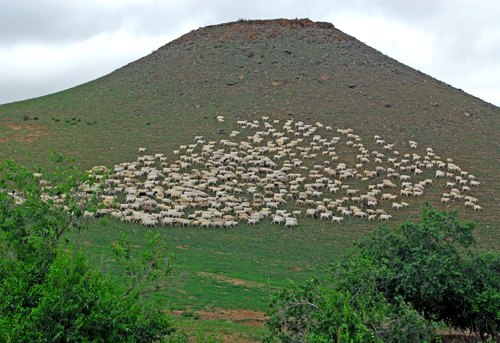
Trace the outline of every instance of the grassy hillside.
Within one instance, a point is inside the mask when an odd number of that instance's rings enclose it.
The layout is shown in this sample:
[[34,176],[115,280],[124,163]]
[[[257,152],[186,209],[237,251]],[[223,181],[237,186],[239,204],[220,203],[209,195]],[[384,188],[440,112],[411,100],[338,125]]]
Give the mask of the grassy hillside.
[[[380,135],[402,152],[411,152],[408,140],[419,142],[419,154],[429,146],[443,159],[450,158],[463,169],[475,175],[482,185],[472,194],[480,200],[482,212],[466,211],[460,203],[440,204],[438,188],[431,190],[423,197],[440,209],[460,208],[462,218],[478,223],[477,236],[480,248],[497,249],[500,243],[498,220],[500,207],[498,182],[500,109],[387,57],[326,23],[314,23],[307,20],[275,20],[238,22],[202,28],[181,37],[147,56],[94,81],[48,96],[0,106],[0,158],[10,158],[27,163],[26,152],[30,152],[30,161],[45,165],[46,150],[50,148],[75,159],[83,169],[98,165],[109,166],[138,159],[137,148],[146,147],[149,153],[165,153],[175,160],[171,152],[182,144],[192,144],[194,135],[201,135],[210,140],[221,140],[220,130],[238,130],[237,120],[260,120],[263,115],[283,123],[289,119],[310,124],[320,122],[333,128],[351,128],[374,150],[373,135]],[[242,309],[264,312],[268,297],[268,288],[283,285],[287,278],[302,281],[342,254],[361,235],[371,231],[379,224],[355,219],[334,228],[330,222],[303,219],[298,228],[287,230],[268,223],[257,226],[239,225],[237,229],[159,228],[168,235],[170,245],[178,256],[176,269],[188,271],[185,282],[177,285],[170,295],[175,310]],[[83,239],[96,258],[102,255],[108,239],[117,236],[120,227],[135,238],[140,247],[143,228],[135,224],[123,224],[112,221],[104,228],[96,223]],[[393,223],[399,223],[409,218],[417,219],[424,199],[414,198],[408,211],[394,213]],[[352,153],[343,145],[338,147],[339,153]],[[241,130],[243,140],[254,132]],[[215,118],[221,115],[225,117],[224,123]]]

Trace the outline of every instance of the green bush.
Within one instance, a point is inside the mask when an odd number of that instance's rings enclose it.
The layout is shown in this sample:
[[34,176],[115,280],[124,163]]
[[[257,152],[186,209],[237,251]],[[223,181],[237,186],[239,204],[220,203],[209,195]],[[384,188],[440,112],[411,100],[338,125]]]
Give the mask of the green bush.
[[[171,333],[171,326],[166,316],[150,304],[148,308],[144,307],[135,299],[122,299],[116,295],[115,288],[98,270],[90,266],[82,253],[59,250],[57,255],[50,265],[42,279],[36,282],[25,277],[25,270],[21,267],[6,266],[4,255],[1,261],[3,271],[9,270],[9,278],[2,277],[1,297],[2,303],[0,322],[0,331],[4,334],[0,341],[11,342],[150,342],[159,341]],[[26,282],[20,283],[20,279]]]
[[314,277],[303,285],[290,282],[290,286],[281,290],[273,296],[269,312],[270,318],[266,325],[271,331],[270,342],[275,336],[284,342],[400,342],[430,341],[434,336],[436,325],[423,319],[409,304],[400,299],[391,303],[386,300],[377,285],[381,271],[367,256],[351,256],[329,267],[329,276],[325,278]]
[[[79,192],[79,187],[85,182],[93,182],[87,175],[78,171],[69,160],[51,151],[52,162],[70,163],[68,167],[58,168],[55,173],[43,175],[44,180],[50,182],[50,187],[42,187],[33,172],[10,161],[0,164],[0,257],[0,342],[165,342],[174,329],[162,310],[142,296],[146,293],[162,289],[170,269],[163,237],[148,232],[149,243],[140,256],[132,252],[125,236],[113,245],[115,254],[122,259],[133,256],[126,263],[126,275],[131,278],[130,286],[125,294],[119,294],[114,284],[95,267],[91,266],[82,253],[74,249],[66,238],[65,233],[86,228],[83,212],[87,208],[96,207],[98,195]],[[43,169],[35,168],[44,174]]]
[[500,331],[500,255],[492,252],[479,252],[469,250],[476,243],[472,232],[476,229],[474,224],[457,220],[457,211],[449,212],[437,212],[428,203],[422,214],[422,220],[418,223],[408,222],[393,230],[387,227],[379,230],[359,244],[360,251],[378,262],[378,267],[386,270],[377,283],[380,288],[384,290],[384,295],[389,301],[401,297],[408,302],[428,320],[441,321],[453,329],[464,331],[468,330],[481,335],[497,335]]
[[475,241],[473,234],[475,224],[457,220],[457,212],[437,212],[427,203],[419,223],[407,222],[393,230],[386,225],[361,241],[355,250],[345,256],[340,262],[329,266],[326,277],[312,279],[302,286],[294,283],[273,295],[269,312],[270,318],[267,324],[272,336],[286,342],[428,342],[434,339],[436,328],[443,325],[457,330],[478,333],[485,339],[487,335],[496,336],[500,331],[500,255],[492,252],[471,251]]

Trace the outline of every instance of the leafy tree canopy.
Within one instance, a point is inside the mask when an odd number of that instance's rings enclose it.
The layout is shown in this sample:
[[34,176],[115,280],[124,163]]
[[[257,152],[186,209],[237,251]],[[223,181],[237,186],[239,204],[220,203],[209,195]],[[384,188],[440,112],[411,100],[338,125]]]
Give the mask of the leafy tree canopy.
[[80,171],[60,154],[51,151],[51,160],[65,164],[53,173],[47,173],[41,168],[35,166],[36,173],[9,160],[0,163],[0,342],[157,342],[166,341],[173,330],[172,325],[161,309],[142,296],[146,293],[159,290],[166,285],[165,279],[171,270],[163,236],[148,233],[149,245],[141,254],[131,252],[126,236],[113,244],[115,254],[126,262],[126,273],[131,280],[130,287],[125,294],[119,294],[115,285],[85,258],[65,237],[66,232],[86,229],[86,221],[83,215],[84,210],[97,207],[99,184],[94,185],[96,191],[84,192],[81,186],[85,184],[92,185],[93,181],[89,175]]
[[479,333],[484,339],[486,335],[497,335],[500,331],[500,254],[471,250],[475,243],[473,234],[475,224],[457,220],[457,212],[436,211],[426,203],[420,223],[407,222],[394,229],[384,226],[360,242],[355,249],[338,262],[329,266],[326,277],[312,279],[303,285],[292,283],[273,296],[269,313],[271,317],[268,323],[272,335],[288,342],[424,342],[432,340],[436,327],[444,324],[454,329]]

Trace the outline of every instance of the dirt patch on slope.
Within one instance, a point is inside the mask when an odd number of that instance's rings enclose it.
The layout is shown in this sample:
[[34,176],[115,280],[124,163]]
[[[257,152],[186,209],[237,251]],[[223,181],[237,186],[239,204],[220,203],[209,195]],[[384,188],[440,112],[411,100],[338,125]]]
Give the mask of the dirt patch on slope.
[[237,310],[223,309],[219,309],[215,312],[201,311],[195,313],[200,314],[201,319],[208,320],[220,320],[222,319],[231,320],[240,324],[259,327],[264,326],[266,321],[270,318],[266,316],[265,317],[265,313],[260,311],[246,310]]
[[0,123],[0,126],[4,126],[8,129],[3,136],[4,137],[0,137],[0,142],[17,141],[33,142],[38,136],[43,134],[47,128],[46,126],[28,124],[24,125],[15,124],[7,122],[3,122],[5,123]]
[[[223,309],[217,308],[212,311],[197,311],[193,313],[199,317],[199,319],[206,320],[230,320],[239,324],[260,327],[264,326],[269,317],[265,316],[265,312],[243,309],[234,310],[232,309]],[[172,311],[173,316],[181,316],[184,311],[176,310],[178,311]]]
[[231,278],[219,275],[211,274],[213,273],[198,272],[197,274],[198,276],[209,277],[216,279],[217,281],[221,281],[230,283],[237,286],[253,287],[257,287],[263,289],[267,289],[267,285],[260,283]]

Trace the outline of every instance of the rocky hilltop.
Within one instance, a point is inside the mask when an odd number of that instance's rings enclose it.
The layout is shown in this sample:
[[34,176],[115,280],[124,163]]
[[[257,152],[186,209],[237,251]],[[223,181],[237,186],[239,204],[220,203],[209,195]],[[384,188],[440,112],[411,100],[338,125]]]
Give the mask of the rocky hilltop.
[[[283,19],[276,19],[274,20],[245,20],[217,25],[208,26],[191,32],[173,41],[166,45],[180,45],[205,40],[211,40],[236,41],[244,39],[254,40],[259,39],[263,40],[275,38],[281,38],[292,35],[296,38],[295,39],[325,43],[332,43],[353,38],[336,29],[333,24],[325,22],[314,22],[308,19],[297,19],[293,20]],[[299,37],[295,36],[299,34]]]

